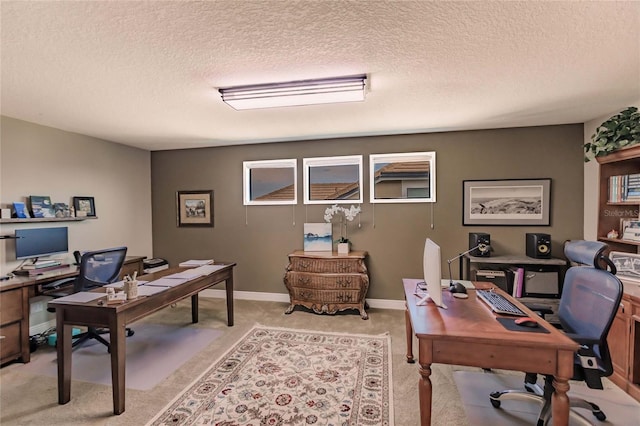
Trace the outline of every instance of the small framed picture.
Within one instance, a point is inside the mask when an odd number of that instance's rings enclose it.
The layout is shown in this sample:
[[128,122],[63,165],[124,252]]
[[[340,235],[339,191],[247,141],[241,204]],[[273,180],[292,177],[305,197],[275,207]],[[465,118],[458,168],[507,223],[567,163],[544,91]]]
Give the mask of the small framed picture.
[[180,227],[194,226],[199,227],[213,227],[213,214],[214,210],[213,201],[213,190],[200,190],[196,191],[177,191],[177,226]]
[[73,204],[75,211],[75,217],[95,217],[96,215],[94,197],[74,196],[73,199]]

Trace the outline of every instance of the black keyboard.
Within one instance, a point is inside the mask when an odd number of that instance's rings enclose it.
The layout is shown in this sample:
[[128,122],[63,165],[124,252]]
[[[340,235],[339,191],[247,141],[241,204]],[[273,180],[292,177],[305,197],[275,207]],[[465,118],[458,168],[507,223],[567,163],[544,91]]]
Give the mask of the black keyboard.
[[526,317],[526,314],[502,295],[491,290],[476,290],[477,296],[490,307],[493,311],[497,313],[518,316]]

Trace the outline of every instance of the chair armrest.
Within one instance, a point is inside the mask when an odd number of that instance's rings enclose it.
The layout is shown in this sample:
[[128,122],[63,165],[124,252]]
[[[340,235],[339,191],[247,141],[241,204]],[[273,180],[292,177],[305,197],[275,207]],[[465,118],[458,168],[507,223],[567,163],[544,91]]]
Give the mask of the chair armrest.
[[530,303],[523,303],[526,307],[537,313],[537,314],[543,318],[547,315],[553,314],[553,311],[551,307],[546,305],[541,305]]
[[566,333],[565,331],[565,335],[573,340],[577,343],[581,345],[588,346],[592,346],[600,343],[599,340],[595,339],[588,338],[572,333]]

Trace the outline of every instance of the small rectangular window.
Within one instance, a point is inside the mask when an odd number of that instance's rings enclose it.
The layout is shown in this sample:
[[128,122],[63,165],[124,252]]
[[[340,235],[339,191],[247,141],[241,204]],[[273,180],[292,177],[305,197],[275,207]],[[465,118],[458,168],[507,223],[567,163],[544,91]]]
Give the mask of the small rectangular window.
[[243,162],[243,183],[244,205],[288,205],[297,203],[297,159],[285,159],[283,160],[247,161]]

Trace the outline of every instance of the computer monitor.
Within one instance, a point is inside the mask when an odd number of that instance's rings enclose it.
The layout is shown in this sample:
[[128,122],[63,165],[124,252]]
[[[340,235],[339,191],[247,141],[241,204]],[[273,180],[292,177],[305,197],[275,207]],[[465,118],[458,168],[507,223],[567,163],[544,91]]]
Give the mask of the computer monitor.
[[20,260],[25,259],[34,259],[34,263],[40,257],[68,252],[68,227],[54,227],[52,228],[43,228],[17,229],[15,232],[15,241],[16,259]]
[[441,251],[439,245],[429,238],[426,238],[423,256],[423,269],[424,279],[426,286],[427,295],[420,300],[417,304],[420,305],[424,305],[430,300],[438,307],[446,309],[446,305],[442,302],[441,269]]

